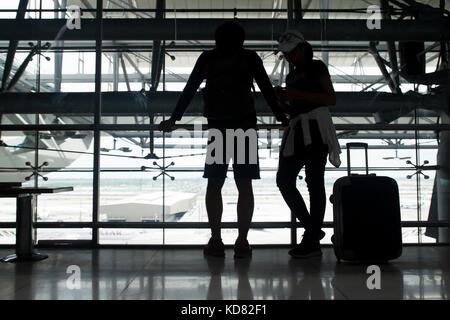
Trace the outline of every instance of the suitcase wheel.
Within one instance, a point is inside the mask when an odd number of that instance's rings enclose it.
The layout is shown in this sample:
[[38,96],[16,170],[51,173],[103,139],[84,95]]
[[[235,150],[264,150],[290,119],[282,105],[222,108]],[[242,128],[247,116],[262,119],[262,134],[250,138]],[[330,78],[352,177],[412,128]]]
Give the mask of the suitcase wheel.
[[334,199],[333,195],[334,194],[330,195],[329,200],[332,204],[333,203],[333,199]]

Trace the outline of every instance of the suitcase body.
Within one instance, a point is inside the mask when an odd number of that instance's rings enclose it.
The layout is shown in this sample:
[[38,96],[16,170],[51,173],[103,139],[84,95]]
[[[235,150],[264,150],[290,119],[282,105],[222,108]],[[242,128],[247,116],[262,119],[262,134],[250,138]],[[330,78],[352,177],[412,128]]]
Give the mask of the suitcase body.
[[[383,262],[400,257],[402,250],[402,242],[400,208],[399,193],[396,181],[389,177],[379,176],[368,174],[367,155],[367,144],[347,143],[348,176],[339,178],[334,184],[332,199],[333,207],[334,229],[333,243],[335,254],[338,260],[361,261],[378,261]],[[355,175],[350,173],[350,160],[349,153],[351,147],[364,147],[366,151],[366,175]]]

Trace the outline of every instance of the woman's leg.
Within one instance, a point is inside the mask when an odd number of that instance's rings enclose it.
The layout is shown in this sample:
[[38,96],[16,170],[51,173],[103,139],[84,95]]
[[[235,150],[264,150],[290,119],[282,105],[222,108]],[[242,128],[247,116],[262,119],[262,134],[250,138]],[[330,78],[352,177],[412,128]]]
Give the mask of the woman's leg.
[[325,168],[327,160],[327,150],[325,146],[311,151],[309,156],[305,164],[306,181],[310,197],[310,206],[311,228],[305,233],[315,241],[319,241],[321,228],[322,228],[326,205],[326,196],[324,180]]
[[309,228],[311,224],[311,219],[307,208],[303,198],[296,187],[297,176],[304,164],[304,161],[296,157],[284,157],[280,155],[276,181],[278,187],[286,203],[291,210],[300,222],[304,225],[305,229]]

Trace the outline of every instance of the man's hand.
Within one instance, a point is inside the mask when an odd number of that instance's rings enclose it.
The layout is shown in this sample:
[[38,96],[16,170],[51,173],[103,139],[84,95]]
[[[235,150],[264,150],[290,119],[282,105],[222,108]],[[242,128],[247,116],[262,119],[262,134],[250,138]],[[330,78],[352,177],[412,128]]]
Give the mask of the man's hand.
[[174,129],[175,121],[174,119],[170,118],[169,119],[161,122],[160,123],[158,127],[159,130],[165,132],[169,132],[173,130]]
[[285,127],[289,126],[289,120],[287,119],[283,119],[285,120],[281,121],[282,126]]
[[279,92],[283,90],[284,89],[280,86],[275,86],[274,89],[275,93],[278,95]]
[[287,104],[278,100],[278,103],[279,107],[284,111],[282,112],[288,113],[289,113],[289,112],[291,109],[290,105]]
[[278,99],[281,103],[298,99],[301,99],[301,92],[295,89],[291,88],[281,88],[277,90],[276,91],[277,97]]
[[277,86],[273,88],[277,97],[277,101],[279,106],[282,110],[283,112],[288,113],[289,113],[289,104],[287,104],[285,100],[281,100],[279,96],[282,96],[285,89],[279,86]]

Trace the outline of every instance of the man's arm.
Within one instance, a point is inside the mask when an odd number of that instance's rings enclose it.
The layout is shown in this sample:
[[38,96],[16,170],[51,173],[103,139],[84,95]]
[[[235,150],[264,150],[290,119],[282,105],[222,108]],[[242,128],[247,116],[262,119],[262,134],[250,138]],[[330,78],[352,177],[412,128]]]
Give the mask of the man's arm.
[[177,103],[176,107],[171,116],[172,119],[176,120],[180,120],[200,85],[205,78],[205,75],[203,71],[206,64],[206,58],[205,53],[202,53],[198,59],[182,93]]
[[254,52],[255,57],[253,67],[254,77],[258,86],[260,89],[264,97],[278,121],[285,123],[287,122],[287,118],[282,110],[279,105],[277,99],[274,89],[266,72],[264,68],[263,63],[260,57]]
[[205,78],[204,72],[203,71],[206,64],[206,60],[205,53],[202,53],[198,59],[182,93],[178,100],[177,104],[169,119],[161,122],[159,126],[159,130],[164,131],[171,131],[176,121],[181,119],[184,113],[195,94],[200,85]]

